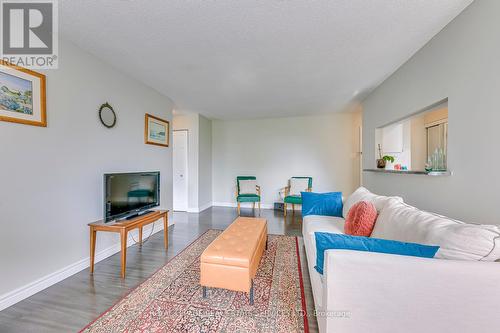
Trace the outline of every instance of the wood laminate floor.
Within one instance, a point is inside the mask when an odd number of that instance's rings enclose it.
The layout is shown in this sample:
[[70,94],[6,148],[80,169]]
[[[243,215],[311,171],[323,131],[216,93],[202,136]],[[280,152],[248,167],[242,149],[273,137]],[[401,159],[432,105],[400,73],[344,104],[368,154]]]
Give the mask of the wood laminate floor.
[[[94,276],[89,275],[89,269],[84,270],[0,312],[0,333],[17,332],[21,333],[38,332],[77,332],[105,311],[133,288],[145,280],[198,237],[209,229],[225,229],[237,216],[235,208],[212,207],[198,214],[174,212],[173,217],[175,224],[169,227],[169,247],[167,252],[163,247],[163,232],[156,233],[141,247],[134,245],[127,249],[127,271],[125,280],[120,278],[120,253],[116,254],[96,264]],[[301,219],[300,214],[293,216],[289,214],[285,223],[281,212],[270,210],[262,210],[260,215],[268,220],[268,233],[301,236]],[[300,239],[301,260],[310,332],[317,332],[317,321],[311,314],[313,310],[312,293],[302,239]],[[242,209],[242,216],[253,216],[252,209]]]

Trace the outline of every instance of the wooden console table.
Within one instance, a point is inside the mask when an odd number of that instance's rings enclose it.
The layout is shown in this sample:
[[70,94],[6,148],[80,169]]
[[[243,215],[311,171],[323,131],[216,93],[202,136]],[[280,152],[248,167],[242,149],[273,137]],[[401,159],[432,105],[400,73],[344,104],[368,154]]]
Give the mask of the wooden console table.
[[126,269],[126,256],[128,232],[134,229],[139,229],[139,243],[142,247],[142,232],[144,226],[153,223],[162,218],[164,225],[164,246],[166,250],[168,247],[168,210],[159,210],[128,220],[121,220],[117,222],[112,222],[106,223],[102,220],[87,224],[90,228],[90,273],[93,274],[94,268],[96,237],[97,231],[112,232],[119,233],[121,240],[121,277],[124,278]]

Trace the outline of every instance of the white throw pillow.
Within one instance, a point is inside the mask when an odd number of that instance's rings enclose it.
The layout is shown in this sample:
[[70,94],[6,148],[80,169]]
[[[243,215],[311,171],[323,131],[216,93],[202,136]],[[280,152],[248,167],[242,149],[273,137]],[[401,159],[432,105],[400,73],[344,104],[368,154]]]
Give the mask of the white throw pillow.
[[257,184],[257,181],[255,180],[239,180],[239,187],[240,189],[239,194],[257,194],[256,188]]
[[363,187],[359,187],[356,191],[351,194],[345,201],[343,205],[343,217],[346,218],[351,207],[360,201],[367,201],[373,203],[379,213],[385,205],[390,199],[394,199],[400,202],[403,202],[403,199],[400,197],[392,197],[382,196],[374,194],[367,189]]
[[301,192],[303,192],[307,191],[309,183],[309,179],[307,178],[291,178],[290,181],[290,195],[292,195],[296,196],[301,195]]
[[423,211],[409,205],[395,201],[389,201],[380,213],[370,237],[379,238],[430,245],[436,245],[441,246],[434,258],[446,259],[465,260],[495,261],[500,258],[500,227],[493,225],[468,224],[436,214]]

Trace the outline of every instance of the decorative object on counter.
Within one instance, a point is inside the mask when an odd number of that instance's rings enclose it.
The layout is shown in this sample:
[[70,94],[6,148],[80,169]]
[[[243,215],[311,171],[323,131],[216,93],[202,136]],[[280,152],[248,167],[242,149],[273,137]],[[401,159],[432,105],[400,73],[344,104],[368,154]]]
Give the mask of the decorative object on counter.
[[146,113],[145,116],[145,143],[148,144],[161,146],[165,147],[169,147],[169,121],[156,117]]
[[387,163],[388,162],[393,163],[395,162],[395,158],[392,156],[388,155],[384,155],[382,159]]
[[46,114],[46,90],[45,75],[0,60],[0,120],[5,121],[43,127],[47,127]]
[[384,169],[386,165],[386,161],[382,158],[381,146],[379,143],[378,146],[379,159],[377,159],[377,168],[382,169]]
[[107,102],[103,104],[102,104],[99,109],[99,118],[102,124],[107,128],[111,128],[115,126],[117,118],[114,110],[111,105]]
[[395,159],[393,156],[387,155],[382,156],[381,144],[378,144],[379,159],[377,159],[377,168],[382,169],[386,168],[387,162],[394,163]]
[[431,172],[432,170],[432,162],[431,157],[428,157],[427,162],[425,165],[425,171],[427,172]]
[[446,154],[442,148],[436,148],[433,154],[430,156],[428,158],[425,169],[428,172],[435,171],[439,172],[446,171],[447,169]]

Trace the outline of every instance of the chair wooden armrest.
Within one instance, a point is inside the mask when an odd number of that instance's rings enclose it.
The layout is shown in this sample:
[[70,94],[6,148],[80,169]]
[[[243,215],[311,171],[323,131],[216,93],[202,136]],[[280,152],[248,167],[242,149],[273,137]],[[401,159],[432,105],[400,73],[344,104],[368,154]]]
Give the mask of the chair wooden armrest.
[[286,186],[284,189],[284,197],[287,197],[289,195],[290,191],[290,186]]
[[261,195],[261,187],[258,185],[256,185],[256,189],[259,196]]

